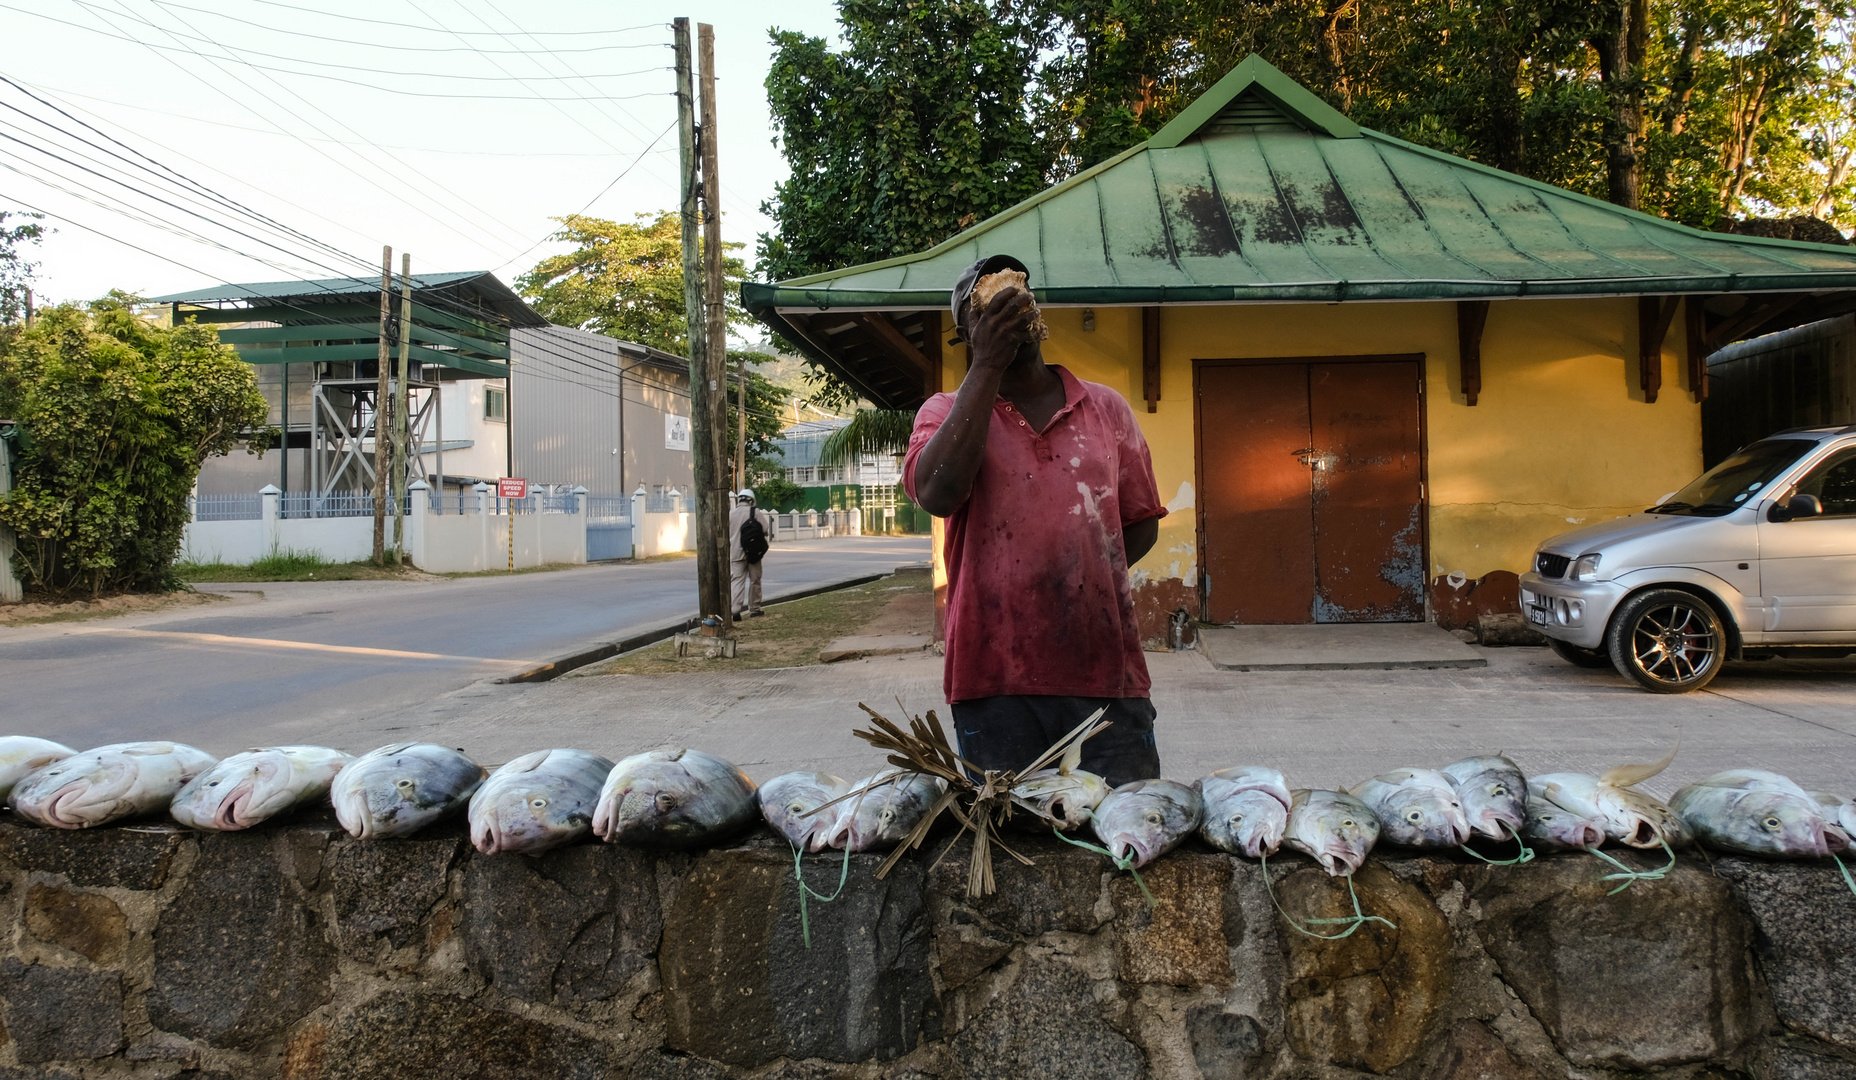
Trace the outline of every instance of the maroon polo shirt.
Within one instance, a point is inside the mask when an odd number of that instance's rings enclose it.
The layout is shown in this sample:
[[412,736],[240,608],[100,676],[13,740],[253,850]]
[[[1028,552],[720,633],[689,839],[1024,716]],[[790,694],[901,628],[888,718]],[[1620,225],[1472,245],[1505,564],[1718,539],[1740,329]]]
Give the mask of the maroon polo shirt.
[[[1123,533],[1125,526],[1168,513],[1159,498],[1147,446],[1127,401],[1106,386],[1082,381],[1055,364],[1065,388],[1065,403],[1042,431],[1035,431],[1005,398],[995,400],[985,453],[969,497],[946,519],[944,557],[948,577],[944,687],[949,702],[1004,695],[1148,697],[1150,682],[1134,617]],[[917,498],[916,467],[921,451],[952,410],[955,394],[942,392],[929,399],[918,412],[904,465],[904,483],[911,498]]]

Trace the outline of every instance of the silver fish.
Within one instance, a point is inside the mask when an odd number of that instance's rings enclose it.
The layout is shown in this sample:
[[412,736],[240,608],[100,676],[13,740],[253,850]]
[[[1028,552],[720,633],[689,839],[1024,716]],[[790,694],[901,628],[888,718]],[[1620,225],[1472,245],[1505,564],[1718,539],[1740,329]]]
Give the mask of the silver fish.
[[1520,834],[1525,841],[1537,848],[1547,850],[1588,850],[1602,846],[1607,836],[1602,822],[1561,808],[1539,797],[1530,796],[1526,805],[1526,815]]
[[1856,841],[1856,800],[1850,800],[1829,792],[1815,791],[1807,793],[1825,809],[1825,816],[1839,827],[1852,841]]
[[22,816],[44,825],[72,829],[92,827],[165,808],[184,784],[211,767],[217,760],[199,749],[175,742],[137,742],[106,745],[54,762],[21,778],[12,791],[13,809]]
[[1671,850],[1686,844],[1690,834],[1679,816],[1668,806],[1649,795],[1632,789],[1635,785],[1663,771],[1673,760],[1679,746],[1656,763],[1620,765],[1609,770],[1600,778],[1571,772],[1540,775],[1530,779],[1530,791],[1563,809],[1600,822],[1609,838],[1640,849],[1657,849],[1667,843]]
[[383,746],[358,757],[340,771],[331,787],[331,797],[339,823],[355,838],[367,840],[405,836],[465,808],[485,777],[484,770],[459,750],[428,743],[405,743]]
[[1459,802],[1473,830],[1492,839],[1503,840],[1520,831],[1526,819],[1528,794],[1528,784],[1519,767],[1505,756],[1494,755],[1468,758],[1445,766],[1440,770],[1454,785]]
[[602,780],[613,768],[612,762],[597,755],[574,749],[550,749],[523,755],[497,768],[472,795],[468,813],[472,842],[480,852],[533,854],[574,841],[587,834]]
[[843,778],[815,772],[789,772],[769,780],[758,788],[758,798],[762,814],[766,821],[794,845],[812,852],[823,850],[836,829],[846,804],[842,803],[820,813],[811,812],[854,790]]
[[1055,768],[1040,770],[1029,775],[1009,791],[1012,803],[1028,810],[1043,822],[1065,831],[1073,830],[1085,824],[1110,792],[1109,786],[1101,776],[1081,769],[1082,744],[1081,740],[1071,743]]
[[1255,858],[1274,854],[1278,851],[1287,823],[1292,796],[1281,773],[1265,767],[1253,766],[1220,770],[1196,782],[1204,810],[1201,834],[1211,845],[1226,852],[1239,853]]
[[836,828],[829,839],[830,847],[858,852],[889,849],[904,840],[946,790],[945,781],[925,773],[890,770],[857,782],[847,790],[856,791],[881,783],[842,804]]
[[1826,820],[1823,806],[1787,777],[1759,770],[1734,770],[1717,774],[1677,791],[1669,804],[1699,839],[1714,848],[1771,857],[1820,858],[1849,848],[1849,837],[1836,825]]
[[1298,789],[1293,792],[1289,818],[1283,839],[1285,846],[1313,857],[1332,876],[1350,876],[1361,866],[1380,835],[1380,823],[1366,804],[1346,793],[1337,791]]
[[600,792],[592,826],[603,840],[644,847],[692,848],[739,833],[759,816],[755,785],[733,764],[703,752],[674,747],[633,755],[615,765]]
[[304,803],[325,797],[336,775],[353,759],[340,751],[318,746],[284,746],[253,750],[231,755],[193,779],[175,795],[169,811],[178,822],[202,830],[242,830]]
[[23,736],[0,737],[0,803],[5,803],[17,782],[29,773],[74,755],[76,751],[65,745],[45,739]]
[[1145,866],[1177,845],[1199,827],[1204,816],[1199,795],[1191,788],[1173,781],[1151,779],[1132,782],[1110,791],[1091,816],[1095,835],[1118,862],[1133,853],[1133,868]]
[[1381,824],[1385,839],[1397,844],[1417,848],[1452,848],[1466,843],[1472,830],[1450,778],[1438,771],[1425,769],[1401,769],[1375,777],[1352,788],[1350,793],[1370,808]]

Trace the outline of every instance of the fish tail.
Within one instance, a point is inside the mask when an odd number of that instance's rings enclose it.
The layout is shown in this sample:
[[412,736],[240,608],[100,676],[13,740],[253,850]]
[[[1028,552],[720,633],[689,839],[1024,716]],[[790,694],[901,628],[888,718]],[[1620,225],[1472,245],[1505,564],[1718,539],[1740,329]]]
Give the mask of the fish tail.
[[1616,766],[1603,774],[1600,779],[1603,784],[1623,788],[1633,786],[1659,774],[1671,764],[1679,751],[1680,743],[1680,733],[1678,732],[1676,742],[1668,754],[1657,762],[1645,764],[1628,764]]

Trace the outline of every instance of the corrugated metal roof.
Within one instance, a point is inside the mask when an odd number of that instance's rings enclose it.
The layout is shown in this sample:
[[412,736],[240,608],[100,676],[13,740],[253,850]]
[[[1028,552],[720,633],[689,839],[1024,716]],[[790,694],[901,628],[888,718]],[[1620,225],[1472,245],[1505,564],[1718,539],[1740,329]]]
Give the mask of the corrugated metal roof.
[[[226,283],[201,289],[149,298],[150,303],[206,304],[244,302],[263,306],[264,302],[291,301],[324,302],[361,295],[376,296],[380,290],[379,277],[342,277],[239,284]],[[443,291],[469,294],[514,326],[537,327],[549,324],[491,272],[484,271],[413,274],[414,293]]]
[[743,299],[766,320],[773,309],[942,308],[958,271],[983,254],[1009,252],[1025,262],[1043,303],[1109,305],[1193,302],[1393,300],[1856,289],[1856,249],[1705,232],[1632,211],[1358,127],[1256,55],[1250,57],[1147,142],[1013,207],[925,252],[775,284],[745,284]]

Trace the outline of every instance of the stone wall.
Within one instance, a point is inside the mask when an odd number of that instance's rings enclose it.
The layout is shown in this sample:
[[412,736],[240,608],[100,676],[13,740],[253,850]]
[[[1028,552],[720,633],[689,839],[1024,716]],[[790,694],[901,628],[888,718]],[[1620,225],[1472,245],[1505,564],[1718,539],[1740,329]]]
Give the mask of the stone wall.
[[[1317,941],[1286,929],[1256,864],[1200,850],[1177,851],[1143,875],[1160,905],[1149,911],[1131,877],[1107,872],[1100,857],[1035,836],[1015,843],[1036,865],[997,859],[998,893],[967,900],[964,844],[939,865],[913,856],[877,882],[878,856],[854,856],[842,898],[809,906],[810,948],[805,945],[790,852],[769,834],[729,850],[655,855],[589,843],[535,857],[479,857],[455,829],[408,841],[356,843],[328,821],[314,820],[242,834],[200,835],[158,826],[66,833],[0,823],[0,1020],[0,1078],[202,1077],[720,1080],[745,1076],[821,1080],[1425,1077],[1454,1080],[1635,1076],[1812,1080],[1856,1076],[1856,903],[1830,866],[1685,859],[1668,877],[1608,897],[1596,859],[1562,855],[1507,869],[1447,858],[1374,858],[1357,878],[1363,908],[1397,925],[1368,924],[1345,940]],[[1300,920],[1349,913],[1346,888],[1294,855],[1269,864],[1277,901]],[[806,859],[808,881],[829,894],[841,866],[837,857]]]

